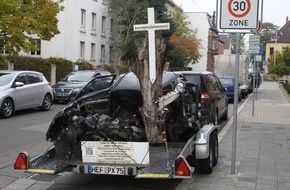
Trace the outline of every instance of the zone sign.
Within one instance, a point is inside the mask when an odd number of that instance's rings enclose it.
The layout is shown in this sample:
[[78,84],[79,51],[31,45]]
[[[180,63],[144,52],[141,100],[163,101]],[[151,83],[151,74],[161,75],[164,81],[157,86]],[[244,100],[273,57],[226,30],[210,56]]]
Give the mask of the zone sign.
[[219,18],[220,23],[219,24],[220,28],[225,30],[228,29],[233,29],[250,30],[257,29],[258,27],[259,17],[258,19],[259,11],[259,0],[219,0],[220,2],[220,20]]

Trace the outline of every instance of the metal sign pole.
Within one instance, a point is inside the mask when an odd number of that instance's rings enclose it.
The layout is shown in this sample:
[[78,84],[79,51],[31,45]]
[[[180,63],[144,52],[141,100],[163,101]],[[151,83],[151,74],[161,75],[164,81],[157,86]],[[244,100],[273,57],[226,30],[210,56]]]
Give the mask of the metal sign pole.
[[253,84],[252,84],[253,86],[252,89],[253,87],[252,91],[253,95],[252,93],[252,116],[254,116],[254,110],[255,96],[255,82],[256,68],[256,55],[254,55],[254,61],[253,70],[254,68],[253,76],[252,81],[253,79]]
[[231,173],[234,174],[235,172],[236,153],[236,145],[237,127],[237,117],[238,99],[238,90],[239,74],[240,48],[240,43],[241,35],[240,33],[236,33],[236,47],[235,68],[235,81],[234,88],[235,86],[234,93],[234,112],[233,116],[232,135],[232,152],[231,169]]

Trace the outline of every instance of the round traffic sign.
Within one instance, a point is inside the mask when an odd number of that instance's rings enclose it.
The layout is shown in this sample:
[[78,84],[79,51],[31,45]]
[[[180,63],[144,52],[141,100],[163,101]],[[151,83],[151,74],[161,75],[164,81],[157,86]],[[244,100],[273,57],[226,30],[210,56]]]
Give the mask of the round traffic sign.
[[250,12],[251,8],[251,4],[250,0],[230,0],[228,4],[228,10],[231,15],[237,18],[240,18],[244,17]]

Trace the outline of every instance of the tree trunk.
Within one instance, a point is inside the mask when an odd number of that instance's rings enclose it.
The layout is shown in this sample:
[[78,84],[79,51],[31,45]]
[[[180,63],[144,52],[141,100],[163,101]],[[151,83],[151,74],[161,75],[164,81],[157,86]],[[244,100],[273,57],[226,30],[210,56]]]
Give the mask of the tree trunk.
[[143,106],[139,109],[142,116],[144,124],[147,141],[151,144],[163,143],[163,136],[162,132],[165,130],[162,127],[158,126],[157,119],[157,106],[156,101],[163,95],[162,84],[163,67],[164,67],[168,44],[167,40],[163,39],[156,39],[156,79],[153,84],[149,79],[149,61],[148,38],[143,38],[136,41],[138,52],[138,60],[132,65],[132,70],[136,75],[139,79],[142,97],[143,102]]

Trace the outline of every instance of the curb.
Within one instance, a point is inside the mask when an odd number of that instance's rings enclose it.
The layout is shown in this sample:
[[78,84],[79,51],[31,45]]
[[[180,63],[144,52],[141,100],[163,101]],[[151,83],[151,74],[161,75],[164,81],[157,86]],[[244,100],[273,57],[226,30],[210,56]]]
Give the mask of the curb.
[[290,101],[290,96],[286,90],[284,88],[282,84],[279,84],[279,88],[283,93],[288,100],[289,103]]

